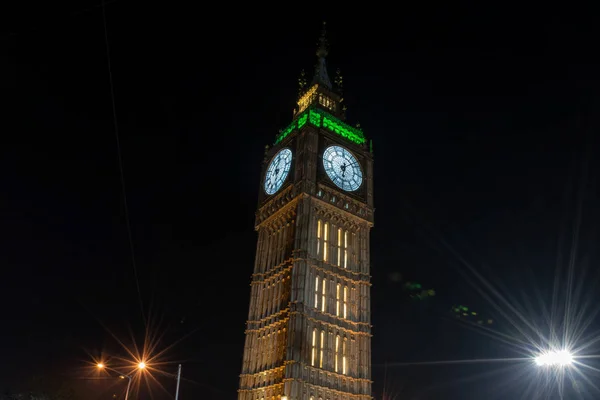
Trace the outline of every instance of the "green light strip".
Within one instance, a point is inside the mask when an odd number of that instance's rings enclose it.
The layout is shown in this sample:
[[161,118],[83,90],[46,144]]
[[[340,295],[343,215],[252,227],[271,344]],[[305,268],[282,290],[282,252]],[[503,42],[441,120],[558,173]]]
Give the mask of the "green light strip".
[[312,125],[318,127],[322,127],[357,144],[363,144],[367,141],[361,130],[351,127],[323,110],[316,108],[310,108],[305,111],[284,130],[280,133],[275,142],[277,144],[287,137],[295,129],[300,129],[308,122]]

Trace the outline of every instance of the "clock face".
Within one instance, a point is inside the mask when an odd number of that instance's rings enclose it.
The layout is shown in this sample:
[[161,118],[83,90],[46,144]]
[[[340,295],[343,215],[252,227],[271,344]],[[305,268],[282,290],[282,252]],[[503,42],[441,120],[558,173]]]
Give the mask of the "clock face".
[[288,147],[278,152],[272,160],[269,165],[265,176],[264,187],[265,192],[269,195],[276,193],[282,186],[290,170],[292,158],[292,151]]
[[335,145],[327,148],[323,154],[323,163],[325,171],[334,184],[346,191],[355,191],[362,185],[363,177],[359,162],[348,150],[340,146]]

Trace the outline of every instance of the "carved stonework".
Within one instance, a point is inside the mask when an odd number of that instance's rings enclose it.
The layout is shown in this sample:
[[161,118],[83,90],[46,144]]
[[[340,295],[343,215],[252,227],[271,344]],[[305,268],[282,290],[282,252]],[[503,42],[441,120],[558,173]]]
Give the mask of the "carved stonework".
[[335,206],[338,210],[340,209],[345,212],[356,216],[362,220],[366,220],[370,222],[371,226],[373,225],[373,210],[366,203],[359,201],[352,197],[345,195],[338,190],[333,189],[326,185],[320,184],[316,190],[316,197],[328,204]]
[[294,197],[294,185],[289,185],[276,195],[261,207],[256,213],[256,222],[255,224],[258,230],[258,226],[266,220],[272,215],[280,211],[282,207],[289,203]]

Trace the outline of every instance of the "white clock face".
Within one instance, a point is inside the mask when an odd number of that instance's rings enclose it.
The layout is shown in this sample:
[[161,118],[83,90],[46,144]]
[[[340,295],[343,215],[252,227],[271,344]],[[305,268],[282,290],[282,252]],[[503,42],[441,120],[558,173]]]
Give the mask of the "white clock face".
[[335,145],[327,148],[323,154],[323,163],[325,171],[334,184],[346,191],[355,191],[361,186],[363,179],[363,175],[358,161],[348,150],[340,146]]
[[272,160],[269,165],[265,176],[264,187],[265,192],[269,195],[276,193],[282,186],[290,170],[292,159],[292,153],[290,149],[286,148],[278,152]]

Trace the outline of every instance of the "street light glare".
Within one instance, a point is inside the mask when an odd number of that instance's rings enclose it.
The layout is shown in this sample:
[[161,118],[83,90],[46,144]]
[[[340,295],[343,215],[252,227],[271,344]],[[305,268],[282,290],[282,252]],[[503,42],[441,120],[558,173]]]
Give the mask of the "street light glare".
[[569,351],[565,350],[558,351],[549,351],[541,354],[536,357],[535,361],[538,366],[566,366],[572,364],[573,360],[573,356]]
[[146,368],[146,364],[145,362],[141,362],[138,364],[138,368],[140,369],[144,369]]
[[100,369],[104,368],[104,364],[103,363],[99,363],[98,362],[97,367]]

